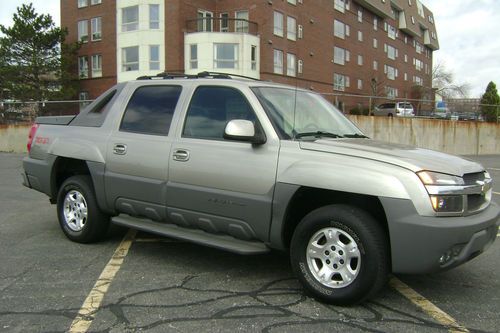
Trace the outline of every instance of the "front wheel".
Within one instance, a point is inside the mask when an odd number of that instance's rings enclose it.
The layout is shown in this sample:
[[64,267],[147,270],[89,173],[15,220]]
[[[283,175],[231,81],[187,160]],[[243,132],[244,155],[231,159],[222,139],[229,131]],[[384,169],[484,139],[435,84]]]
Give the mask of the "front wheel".
[[362,210],[346,205],[331,205],[314,210],[303,218],[295,230],[292,238],[290,252],[292,267],[296,275],[305,288],[313,297],[331,304],[344,305],[349,305],[358,303],[369,298],[378,292],[386,283],[389,270],[389,256],[387,236],[376,220]]
[[109,218],[99,209],[95,195],[92,181],[89,176],[78,175],[70,177],[64,181],[59,190],[57,201],[57,210],[59,223],[63,232],[70,240],[81,243],[87,243],[94,242],[102,238],[106,233],[109,223]]

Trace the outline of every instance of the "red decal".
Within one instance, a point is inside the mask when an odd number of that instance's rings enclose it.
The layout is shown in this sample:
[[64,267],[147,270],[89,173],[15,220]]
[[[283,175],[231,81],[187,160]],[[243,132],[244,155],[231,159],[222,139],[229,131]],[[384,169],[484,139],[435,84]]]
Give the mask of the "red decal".
[[49,138],[45,137],[37,137],[35,141],[38,144],[48,144],[49,142]]

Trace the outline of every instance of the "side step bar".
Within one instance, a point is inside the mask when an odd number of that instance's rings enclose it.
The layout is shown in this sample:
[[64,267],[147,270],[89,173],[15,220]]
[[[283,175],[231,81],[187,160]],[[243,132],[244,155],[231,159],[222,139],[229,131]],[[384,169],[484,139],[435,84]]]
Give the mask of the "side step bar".
[[189,229],[180,227],[174,224],[159,223],[145,218],[137,218],[126,215],[120,215],[110,219],[114,224],[160,235],[188,241],[232,252],[239,254],[248,255],[262,254],[271,251],[264,243],[256,241],[248,241],[237,239],[233,237],[224,235],[211,234],[201,230],[195,229]]

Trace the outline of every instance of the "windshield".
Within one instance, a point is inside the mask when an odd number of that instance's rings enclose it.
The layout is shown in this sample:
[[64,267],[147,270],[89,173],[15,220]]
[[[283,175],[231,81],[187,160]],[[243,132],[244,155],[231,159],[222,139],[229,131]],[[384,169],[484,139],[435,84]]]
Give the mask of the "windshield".
[[361,131],[331,104],[318,94],[304,91],[284,88],[266,87],[251,88],[252,89],[270,118],[276,130],[282,139],[293,139],[310,136],[316,137],[321,136],[333,138],[336,137],[364,137]]

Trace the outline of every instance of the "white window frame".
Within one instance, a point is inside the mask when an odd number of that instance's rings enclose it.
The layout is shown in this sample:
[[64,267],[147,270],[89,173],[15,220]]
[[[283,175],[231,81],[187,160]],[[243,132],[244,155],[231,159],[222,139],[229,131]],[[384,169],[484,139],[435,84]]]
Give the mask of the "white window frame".
[[249,33],[249,11],[247,10],[243,10],[241,11],[236,11],[235,13],[235,17],[236,19],[247,20],[245,21],[240,21],[236,20],[235,23],[235,32],[240,33]]
[[[161,57],[160,50],[160,45],[149,45],[149,70],[160,70],[160,61]],[[153,48],[156,48],[157,50],[158,59],[157,60],[152,58],[153,52]]]
[[358,55],[358,58],[357,63],[359,66],[363,66],[364,60],[363,55]]
[[251,45],[251,70],[256,71],[257,69],[257,55],[258,49],[256,45]]
[[346,8],[348,11],[349,7],[349,5],[348,1],[350,0],[334,0],[334,6],[335,10],[336,10],[342,13],[345,13]]
[[83,8],[88,6],[88,0],[78,0],[77,6],[79,7],[77,8]]
[[94,41],[98,41],[102,40],[102,17],[96,17],[91,19],[91,40]]
[[283,50],[273,49],[273,72],[276,74],[283,74]]
[[363,42],[363,33],[362,31],[358,31],[358,41]]
[[363,11],[360,9],[359,8],[357,12],[358,22],[361,23],[363,22]]
[[373,48],[378,48],[378,40],[375,38],[373,38]]
[[94,54],[96,55],[92,55],[91,59],[92,73],[92,78],[97,78],[102,77],[102,55],[100,54]]
[[[121,20],[122,18],[121,25],[121,30],[122,32],[126,32],[135,31],[139,29],[139,7],[140,6],[136,5],[135,6],[131,6],[125,7],[121,9]],[[127,10],[131,10],[135,8],[137,12],[137,21],[124,22],[125,15],[124,14]]]
[[[122,72],[133,71],[138,71],[140,68],[139,63],[140,55],[140,51],[139,46],[132,46],[128,47],[122,48],[122,62]],[[136,48],[137,50],[137,61],[134,61],[126,62],[126,53],[128,49],[133,49],[131,48]],[[137,68],[135,69],[131,67],[128,70],[127,66],[133,66],[133,67],[137,66]]]
[[287,16],[287,39],[294,41],[296,41],[297,37],[297,21],[295,17]]
[[[238,69],[239,65],[238,54],[239,56],[239,45],[236,43],[214,43],[214,68],[217,69]],[[233,55],[234,57],[230,59],[221,59],[217,58],[217,50],[219,45],[229,45],[233,46]],[[231,64],[234,66],[232,67],[226,67],[221,65],[223,64]]]
[[350,35],[350,29],[349,25],[346,24],[341,21],[335,19],[334,22],[334,36],[339,38],[344,39]]
[[197,11],[198,19],[198,32],[212,32],[214,27],[213,26],[213,20],[214,16],[213,12],[204,10],[199,10]]
[[102,0],[91,0],[91,5],[97,5],[102,3]]
[[[190,44],[190,68],[193,69],[198,69],[198,49],[197,44]],[[195,50],[195,52],[192,51]],[[192,56],[195,55],[195,57]]]
[[357,86],[358,90],[362,90],[363,88],[363,81],[362,79],[358,79],[357,82]]
[[88,58],[87,56],[81,56],[79,57],[78,58],[78,67],[79,71],[78,71],[80,80],[81,79],[85,79],[89,77],[89,73]]
[[296,58],[295,54],[287,53],[287,76],[296,77]]
[[284,36],[284,14],[278,11],[274,11],[273,18],[274,16],[274,21],[273,34],[277,36],[282,37]]
[[344,90],[350,86],[350,85],[348,76],[342,74],[334,73],[333,84],[333,89],[339,91],[346,91]]
[[288,3],[292,5],[296,5],[297,4],[297,0],[287,0]]
[[87,43],[89,39],[88,26],[88,20],[80,20],[82,21],[78,21],[77,32],[78,30],[78,41],[83,43]]
[[[160,6],[159,4],[149,4],[148,8],[149,14],[149,29],[155,30],[160,29],[160,19],[161,15]],[[153,19],[152,17],[153,15],[152,9],[156,7],[157,9],[157,18]]]
[[349,62],[350,58],[350,52],[347,50],[346,49],[335,46],[334,49],[334,63],[340,65],[345,65],[346,62]]

